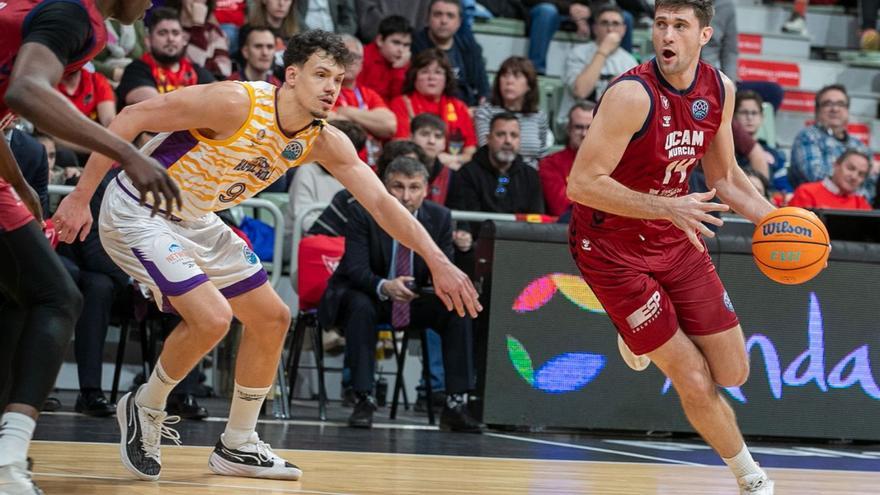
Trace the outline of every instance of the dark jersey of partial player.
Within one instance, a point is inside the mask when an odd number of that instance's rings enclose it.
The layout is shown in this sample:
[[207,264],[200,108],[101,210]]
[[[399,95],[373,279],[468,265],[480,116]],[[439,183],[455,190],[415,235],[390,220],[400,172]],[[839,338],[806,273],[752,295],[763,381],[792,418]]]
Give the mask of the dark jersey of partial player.
[[[28,36],[32,21],[41,10],[57,2],[57,0],[17,0],[6,2],[0,2],[0,59],[0,120],[8,114],[9,110],[3,101],[9,83],[9,79],[19,50],[24,39]],[[77,4],[86,10],[89,19],[91,36],[84,50],[71,60],[62,61],[65,65],[65,75],[75,72],[81,68],[104,48],[107,38],[107,33],[102,15],[95,5],[95,0],[65,0],[65,3]]]
[[[688,175],[703,156],[720,126],[724,103],[724,88],[720,73],[710,65],[700,60],[696,70],[696,76],[690,87],[682,91],[676,89],[664,79],[654,58],[624,73],[611,84],[626,80],[638,81],[650,95],[651,106],[643,126],[632,138],[611,177],[634,191],[666,197],[676,197],[688,194]],[[666,220],[643,220],[611,214],[576,203],[573,210],[573,221],[577,222],[578,229],[599,231],[603,234],[629,240],[647,239],[660,240],[684,237],[685,233]],[[601,100],[596,112],[602,112]]]

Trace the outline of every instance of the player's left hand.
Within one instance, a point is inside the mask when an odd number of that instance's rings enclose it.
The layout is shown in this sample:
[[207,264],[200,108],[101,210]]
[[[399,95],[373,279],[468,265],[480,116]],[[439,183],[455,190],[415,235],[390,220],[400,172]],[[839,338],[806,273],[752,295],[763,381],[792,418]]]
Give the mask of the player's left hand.
[[474,319],[483,308],[479,302],[479,297],[470,279],[465,274],[449,261],[445,259],[442,263],[431,267],[433,283],[436,294],[450,311],[455,310],[459,316],[464,317],[466,312]]

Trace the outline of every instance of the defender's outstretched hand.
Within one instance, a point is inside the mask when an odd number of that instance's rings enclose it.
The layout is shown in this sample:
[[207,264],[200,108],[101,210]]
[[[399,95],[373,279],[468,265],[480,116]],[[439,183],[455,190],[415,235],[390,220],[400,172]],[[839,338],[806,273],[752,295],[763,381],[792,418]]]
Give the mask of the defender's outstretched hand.
[[465,312],[475,319],[483,308],[479,302],[479,297],[470,279],[452,263],[447,260],[441,264],[431,267],[434,288],[437,295],[450,311],[455,310],[459,316],[465,316]]

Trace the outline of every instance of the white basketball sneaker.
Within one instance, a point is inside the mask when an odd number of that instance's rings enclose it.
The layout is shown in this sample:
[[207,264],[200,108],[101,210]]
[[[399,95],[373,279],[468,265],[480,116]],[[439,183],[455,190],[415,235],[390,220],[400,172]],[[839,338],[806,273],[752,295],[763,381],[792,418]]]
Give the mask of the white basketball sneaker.
[[222,475],[288,480],[297,480],[302,476],[302,472],[299,468],[280,457],[273,452],[270,445],[260,440],[255,431],[248,441],[234,449],[228,448],[223,442],[222,436],[218,441],[209,459],[209,466],[212,472]]
[[618,335],[618,349],[625,363],[632,369],[636,371],[642,371],[648,367],[651,362],[650,358],[645,355],[637,355],[632,352],[619,334]]
[[767,477],[766,473],[758,473],[754,474],[750,474],[737,479],[740,489],[740,495],[774,495],[774,482]]
[[15,462],[7,465],[0,466],[0,494],[5,495],[42,495],[43,493],[33,482],[29,468],[26,462]]

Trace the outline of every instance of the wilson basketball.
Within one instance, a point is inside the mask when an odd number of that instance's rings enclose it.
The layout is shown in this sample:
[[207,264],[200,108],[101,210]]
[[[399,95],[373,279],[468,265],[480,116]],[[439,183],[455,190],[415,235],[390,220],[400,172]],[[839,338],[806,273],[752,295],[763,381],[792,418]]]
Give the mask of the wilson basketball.
[[785,207],[777,210],[763,218],[754,231],[752,249],[754,260],[761,271],[769,278],[779,283],[792,285],[803,283],[813,278],[825,267],[830,251],[830,239],[826,228],[816,215],[804,209],[795,207]]

